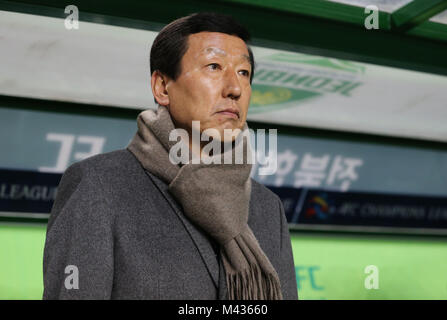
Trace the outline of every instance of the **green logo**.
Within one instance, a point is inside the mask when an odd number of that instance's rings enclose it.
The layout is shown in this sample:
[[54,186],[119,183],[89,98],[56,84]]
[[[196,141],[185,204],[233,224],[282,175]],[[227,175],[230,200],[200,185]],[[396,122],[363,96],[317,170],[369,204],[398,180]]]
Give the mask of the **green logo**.
[[328,58],[312,56],[303,54],[295,53],[279,53],[269,56],[268,59],[270,60],[282,62],[298,63],[305,64],[309,64],[327,68],[329,68],[355,73],[359,73],[363,74],[365,71],[365,66],[355,63],[348,61],[341,60],[332,58]]
[[259,63],[254,78],[249,114],[272,111],[290,107],[294,107],[306,101],[313,100],[328,94],[336,94],[346,97],[350,97],[354,89],[363,84],[357,79],[365,73],[365,66],[350,62],[336,59],[312,56],[303,54],[293,53],[277,53],[263,58]]

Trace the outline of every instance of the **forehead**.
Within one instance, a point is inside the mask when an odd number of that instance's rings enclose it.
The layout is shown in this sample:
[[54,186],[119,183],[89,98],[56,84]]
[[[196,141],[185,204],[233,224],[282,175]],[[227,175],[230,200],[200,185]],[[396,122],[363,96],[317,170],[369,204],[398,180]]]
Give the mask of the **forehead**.
[[249,56],[247,46],[243,40],[239,37],[217,32],[201,32],[199,33],[189,35],[188,40],[188,49],[185,55],[191,58],[197,58],[201,56],[212,55],[229,56],[227,55],[240,56]]

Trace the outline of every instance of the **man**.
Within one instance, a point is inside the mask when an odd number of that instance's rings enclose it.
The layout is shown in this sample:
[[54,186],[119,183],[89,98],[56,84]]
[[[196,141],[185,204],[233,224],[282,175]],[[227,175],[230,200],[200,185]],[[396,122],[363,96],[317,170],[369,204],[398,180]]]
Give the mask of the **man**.
[[[202,155],[205,147],[201,141],[198,146],[192,138],[195,133],[214,132],[209,138],[223,146],[231,145],[230,152],[248,148],[246,139],[238,139],[248,128],[246,124],[254,67],[254,57],[246,43],[249,39],[249,33],[230,17],[211,13],[200,13],[181,18],[166,26],[155,39],[150,54],[152,92],[159,106],[157,110],[146,110],[138,116],[138,131],[126,149],[95,156],[74,164],[67,169],[61,181],[48,225],[44,256],[44,299],[298,299],[289,231],[280,199],[265,187],[250,178],[251,165],[245,160],[241,163],[195,163],[191,160]],[[182,140],[188,151],[187,161],[177,164],[172,162],[175,143],[169,136],[183,129],[190,141]],[[238,135],[226,137],[224,129],[240,131]],[[221,158],[226,153],[213,150],[208,156]],[[193,121],[198,121],[200,128],[195,127]]]

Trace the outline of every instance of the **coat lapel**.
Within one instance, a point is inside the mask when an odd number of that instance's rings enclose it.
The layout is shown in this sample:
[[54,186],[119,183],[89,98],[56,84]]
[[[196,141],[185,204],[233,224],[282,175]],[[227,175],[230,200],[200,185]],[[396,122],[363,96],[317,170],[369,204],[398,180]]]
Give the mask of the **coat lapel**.
[[[219,278],[225,277],[218,274],[222,273],[221,264],[217,262],[218,260],[207,236],[196,227],[185,217],[179,204],[169,192],[167,184],[145,169],[146,173],[154,183],[166,199],[177,215],[182,222],[188,233],[191,237],[197,248],[216,287],[220,289],[222,287],[219,282]],[[219,298],[225,294],[219,290]]]

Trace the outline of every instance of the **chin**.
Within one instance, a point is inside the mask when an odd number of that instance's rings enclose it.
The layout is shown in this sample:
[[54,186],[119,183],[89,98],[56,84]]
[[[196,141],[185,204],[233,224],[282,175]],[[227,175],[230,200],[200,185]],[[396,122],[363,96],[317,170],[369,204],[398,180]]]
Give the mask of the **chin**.
[[243,125],[244,124],[241,124],[239,120],[230,120],[221,125],[221,127],[224,129],[232,129],[230,130],[242,129]]
[[[224,142],[230,142],[230,140],[233,141],[235,140],[237,135],[232,135],[226,139],[225,140],[224,130],[223,130],[220,132],[222,137],[223,137]],[[236,127],[224,128],[227,129],[235,130],[239,129],[241,133],[242,132],[242,128],[238,127],[234,126]]]

